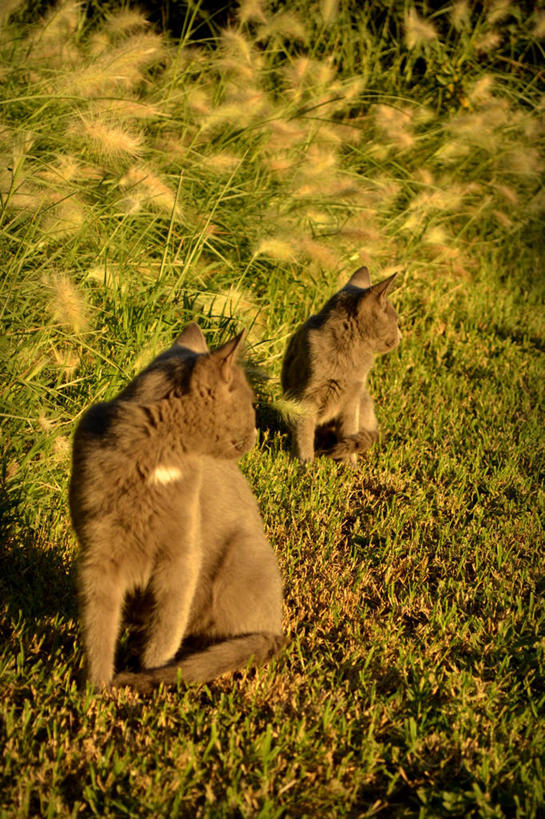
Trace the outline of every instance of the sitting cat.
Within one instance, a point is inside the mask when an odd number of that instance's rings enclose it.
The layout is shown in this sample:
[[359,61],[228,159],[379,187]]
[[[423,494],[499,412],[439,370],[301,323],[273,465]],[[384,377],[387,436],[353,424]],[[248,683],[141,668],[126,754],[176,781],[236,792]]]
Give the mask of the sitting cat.
[[358,454],[365,452],[378,437],[378,427],[372,400],[366,388],[366,381],[376,353],[385,353],[396,347],[401,339],[397,313],[387,299],[387,294],[395,279],[396,274],[372,286],[367,268],[363,267],[354,273],[346,285],[330,298],[318,314],[310,317],[291,337],[284,357],[281,378],[285,396],[297,402],[299,411],[292,425],[293,448],[300,461],[307,462],[313,460],[316,429],[332,421],[335,427],[337,442],[328,453],[335,459],[355,461]]
[[[281,582],[275,554],[266,539],[257,503],[235,460],[254,445],[256,433],[252,391],[236,361],[243,333],[210,353],[198,324],[189,324],[170,349],[160,355],[113,400],[92,406],[84,415],[75,433],[70,494],[71,516],[80,546],[78,573],[81,619],[89,682],[97,686],[129,685],[146,692],[160,683],[175,683],[180,670],[182,680],[203,682],[229,671],[270,659],[281,647]],[[144,605],[144,645],[141,661],[145,671],[114,675],[114,656],[124,608],[139,596]],[[206,648],[175,660],[185,637],[197,638]]]

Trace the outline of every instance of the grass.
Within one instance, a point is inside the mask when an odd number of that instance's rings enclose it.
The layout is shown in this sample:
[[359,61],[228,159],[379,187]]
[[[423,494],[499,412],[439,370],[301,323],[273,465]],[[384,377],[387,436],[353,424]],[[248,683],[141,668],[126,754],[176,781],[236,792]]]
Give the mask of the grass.
[[[188,16],[179,42],[150,28],[142,15],[113,3],[86,16],[75,2],[58,5],[37,22],[21,7],[1,19],[0,236],[3,338],[1,544],[2,816],[305,816],[309,815],[536,816],[543,814],[545,609],[543,605],[544,421],[543,149],[542,42],[545,18],[511,3],[476,11],[461,2],[434,12],[406,3],[386,3],[373,12],[327,1],[283,8],[245,2],[230,28],[197,40],[198,13]],[[259,397],[260,441],[241,463],[256,494],[284,576],[287,649],[271,666],[206,686],[159,692],[149,699],[126,692],[100,697],[77,686],[82,663],[72,569],[75,549],[66,506],[73,424],[90,402],[111,396],[193,318],[199,321],[212,345],[243,326],[250,327],[248,357]],[[289,456],[287,435],[276,414],[281,356],[292,328],[328,297],[363,261],[376,279],[399,269],[401,285],[392,298],[402,318],[404,338],[398,350],[378,360],[371,379],[384,438],[353,471],[321,458],[303,472]]]

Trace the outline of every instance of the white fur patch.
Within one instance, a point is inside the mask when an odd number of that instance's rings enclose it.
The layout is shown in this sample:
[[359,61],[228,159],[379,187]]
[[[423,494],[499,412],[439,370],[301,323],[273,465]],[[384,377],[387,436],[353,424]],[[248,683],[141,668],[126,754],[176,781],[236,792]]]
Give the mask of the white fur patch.
[[155,485],[164,485],[178,480],[183,476],[180,467],[164,465],[166,466],[157,466],[151,474],[148,480],[149,483]]

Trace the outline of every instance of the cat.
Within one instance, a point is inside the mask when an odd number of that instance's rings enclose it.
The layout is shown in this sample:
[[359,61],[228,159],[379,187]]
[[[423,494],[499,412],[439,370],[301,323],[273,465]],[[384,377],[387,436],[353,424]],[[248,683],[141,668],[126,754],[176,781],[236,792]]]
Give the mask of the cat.
[[[252,390],[236,360],[244,332],[210,353],[200,327],[194,323],[187,326],[170,349],[158,356],[113,400],[91,406],[81,419],[74,436],[70,499],[71,518],[80,545],[78,576],[81,621],[88,680],[95,688],[129,685],[142,692],[177,681],[206,682],[226,672],[266,661],[278,652],[283,642],[281,627],[282,586],[276,556],[266,538],[257,503],[235,461],[254,444],[256,437]],[[114,673],[115,651],[124,616],[131,619],[133,605],[143,622],[142,671]],[[202,650],[178,655],[193,638]]]
[[336,434],[336,442],[327,453],[333,458],[354,463],[358,455],[363,453],[378,439],[378,427],[373,401],[366,387],[367,378],[376,354],[385,353],[395,348],[401,340],[397,314],[386,297],[396,277],[397,273],[372,286],[368,269],[362,266],[352,276],[344,287],[332,296],[318,314],[312,316],[298,328],[289,340],[282,366],[281,382],[285,397],[294,401],[298,406],[295,419],[291,422],[293,451],[301,462],[310,462],[314,458],[316,429],[332,423]]

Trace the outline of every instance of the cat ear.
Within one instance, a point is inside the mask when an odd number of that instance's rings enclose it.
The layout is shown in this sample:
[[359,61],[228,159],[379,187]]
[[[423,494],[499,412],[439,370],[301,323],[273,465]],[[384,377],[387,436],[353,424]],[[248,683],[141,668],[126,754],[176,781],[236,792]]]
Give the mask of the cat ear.
[[246,330],[243,330],[242,332],[213,352],[212,356],[220,361],[220,370],[223,380],[228,383],[231,379],[232,367],[239,354],[242,342],[246,334]]
[[196,353],[207,353],[209,350],[204,336],[200,327],[196,322],[193,322],[188,325],[176,339],[173,345],[178,345],[188,349]]
[[370,293],[377,297],[382,306],[385,304],[386,296],[394,282],[397,276],[397,273],[395,273],[389,277],[381,282],[374,285],[370,288]]
[[347,283],[348,285],[352,285],[359,288],[366,289],[371,286],[370,276],[368,268],[364,266],[362,266],[353,274]]

